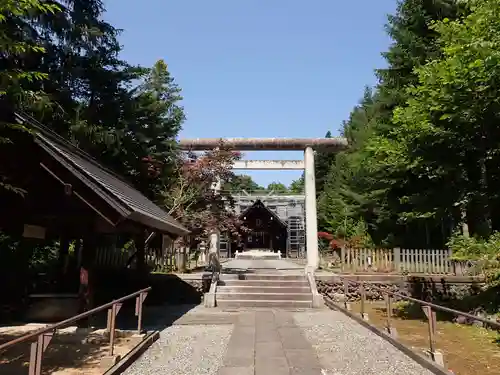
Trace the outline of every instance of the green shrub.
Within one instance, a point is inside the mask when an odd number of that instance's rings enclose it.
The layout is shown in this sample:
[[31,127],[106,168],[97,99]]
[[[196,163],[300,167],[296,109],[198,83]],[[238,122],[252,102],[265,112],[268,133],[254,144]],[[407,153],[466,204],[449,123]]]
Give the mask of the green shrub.
[[500,283],[500,232],[494,232],[491,236],[485,239],[476,237],[471,237],[465,236],[459,233],[454,233],[446,245],[452,250],[452,260],[459,261],[472,261],[478,269],[479,268],[483,274],[484,273],[490,283],[497,285]]

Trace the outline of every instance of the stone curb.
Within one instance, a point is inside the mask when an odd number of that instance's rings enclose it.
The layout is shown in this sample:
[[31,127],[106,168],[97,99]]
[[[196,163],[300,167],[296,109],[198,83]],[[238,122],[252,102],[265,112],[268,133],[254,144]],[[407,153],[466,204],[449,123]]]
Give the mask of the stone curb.
[[140,342],[126,355],[116,364],[107,370],[103,375],[117,375],[121,374],[131,365],[158,339],[160,335],[160,331],[154,331],[148,334],[147,334],[145,338]]
[[392,337],[387,333],[372,325],[361,317],[335,304],[332,300],[325,296],[325,305],[329,308],[341,312],[358,323],[388,342],[412,359],[436,375],[450,375],[450,373],[443,368],[437,365],[426,357],[415,352],[397,340]]

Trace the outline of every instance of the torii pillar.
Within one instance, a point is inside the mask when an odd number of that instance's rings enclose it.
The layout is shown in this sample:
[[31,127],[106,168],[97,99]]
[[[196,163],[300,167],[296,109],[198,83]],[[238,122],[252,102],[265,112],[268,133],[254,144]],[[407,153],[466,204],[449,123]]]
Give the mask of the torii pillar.
[[314,150],[309,146],[304,149],[304,173],[305,195],[305,211],[306,233],[306,244],[307,264],[307,268],[313,271],[319,268],[318,234],[317,213],[316,192]]
[[[241,151],[253,151],[278,150],[283,151],[300,150],[304,151],[304,162],[298,161],[243,161],[237,162],[237,169],[303,169],[305,176],[305,203],[307,271],[315,271],[319,265],[318,233],[315,177],[314,149],[321,149],[336,152],[346,148],[348,144],[345,138],[242,138],[198,138],[196,139],[181,139],[178,144],[182,150],[197,151],[211,150],[223,144],[229,148]],[[210,237],[216,243],[216,233]],[[215,252],[215,248],[211,250]]]

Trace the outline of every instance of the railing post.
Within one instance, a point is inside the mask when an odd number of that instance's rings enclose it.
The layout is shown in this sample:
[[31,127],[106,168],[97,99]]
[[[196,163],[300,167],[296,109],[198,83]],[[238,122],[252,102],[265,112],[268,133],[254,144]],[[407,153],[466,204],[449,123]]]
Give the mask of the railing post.
[[391,326],[392,311],[391,300],[391,296],[387,294],[385,296],[386,303],[387,321],[387,329],[390,334]]
[[387,324],[386,328],[388,333],[393,337],[397,337],[397,333],[396,328],[392,326],[392,299],[391,295],[387,294],[385,296],[387,315]]
[[368,321],[368,315],[365,310],[366,295],[366,291],[365,286],[363,282],[361,282],[360,287],[361,305],[361,316],[364,320]]
[[352,310],[350,309],[350,305],[348,302],[349,284],[347,280],[345,280],[343,281],[344,287],[344,306],[347,311]]
[[440,366],[444,367],[444,359],[442,353],[438,352],[435,347],[435,338],[437,321],[436,318],[436,312],[432,310],[431,306],[421,306],[427,318],[428,322],[429,346],[429,353],[430,358]]
[[110,356],[114,356],[114,347],[115,335],[116,317],[120,310],[122,306],[122,303],[114,303],[110,309],[108,311],[108,322],[107,326],[109,331],[110,339]]
[[142,325],[143,305],[144,301],[146,298],[148,294],[148,292],[142,292],[136,297],[136,301],[135,314],[138,318],[137,329],[137,333],[140,334],[142,333]]
[[423,306],[423,309],[425,314],[427,318],[428,324],[429,344],[429,348],[430,352],[434,352],[435,348],[435,341],[434,337],[435,333],[435,313],[430,306]]
[[29,375],[41,375],[42,371],[42,363],[43,355],[53,336],[54,332],[46,333],[41,334],[37,337],[37,341],[36,341],[31,344],[30,353],[29,371]]
[[341,271],[344,272],[346,267],[345,268],[346,258],[346,250],[345,246],[342,246],[341,249]]

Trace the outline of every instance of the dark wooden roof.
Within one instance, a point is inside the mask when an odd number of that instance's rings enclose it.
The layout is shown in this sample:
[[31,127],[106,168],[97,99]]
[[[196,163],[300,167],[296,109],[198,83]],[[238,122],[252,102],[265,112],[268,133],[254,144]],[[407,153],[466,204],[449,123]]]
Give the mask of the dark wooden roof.
[[271,210],[259,199],[257,199],[254,203],[243,211],[239,216],[240,220],[252,210],[259,209],[259,208],[264,210],[268,212],[278,223],[285,227],[287,227],[287,225],[276,213]]
[[111,206],[123,219],[143,224],[149,228],[163,232],[178,235],[187,235],[189,231],[159,207],[135,189],[116,174],[101,165],[91,157],[26,114],[16,113],[16,120],[29,128],[33,130],[35,142],[58,162]]

